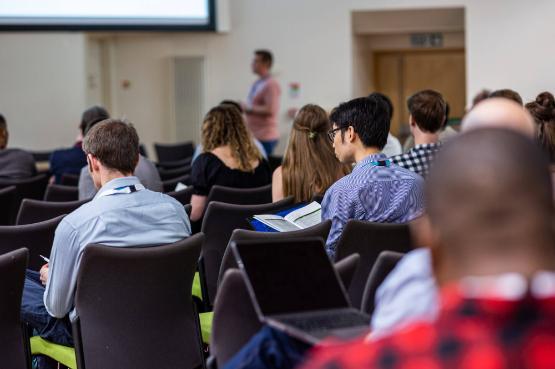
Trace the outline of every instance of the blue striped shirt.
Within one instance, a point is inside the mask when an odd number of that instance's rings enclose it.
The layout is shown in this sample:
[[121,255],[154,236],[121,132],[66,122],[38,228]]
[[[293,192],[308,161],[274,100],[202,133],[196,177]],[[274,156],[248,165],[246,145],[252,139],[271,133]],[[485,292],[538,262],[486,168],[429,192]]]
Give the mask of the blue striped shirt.
[[322,204],[322,220],[330,219],[332,224],[326,245],[327,254],[333,259],[336,251],[336,244],[347,221],[351,219],[385,223],[405,223],[421,215],[424,208],[423,190],[424,182],[423,178],[417,174],[394,164],[387,166],[377,166],[371,162],[388,159],[383,153],[370,155],[358,163],[350,174],[337,181],[326,191]]

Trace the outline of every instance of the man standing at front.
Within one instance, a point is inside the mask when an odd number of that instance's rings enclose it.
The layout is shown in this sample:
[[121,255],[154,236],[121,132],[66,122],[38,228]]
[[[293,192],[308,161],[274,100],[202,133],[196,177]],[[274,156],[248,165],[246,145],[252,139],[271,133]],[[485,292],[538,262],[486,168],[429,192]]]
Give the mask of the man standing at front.
[[107,119],[94,126],[87,134],[83,142],[83,146],[91,175],[95,185],[99,190],[93,199],[65,217],[57,227],[49,263],[41,268],[39,281],[38,272],[28,271],[22,301],[22,320],[36,330],[41,337],[59,344],[72,345],[71,329],[67,318],[68,314],[73,308],[77,274],[81,255],[87,245],[97,243],[117,247],[169,244],[190,236],[190,223],[182,205],[169,196],[146,189],[133,174],[139,158],[139,140],[135,129],[123,121]]
[[342,163],[355,164],[352,173],[339,180],[327,190],[322,203],[322,220],[332,219],[332,226],[326,244],[328,254],[333,260],[336,252],[336,244],[347,221],[353,219],[384,223],[405,223],[421,215],[424,206],[423,191],[423,178],[417,174],[394,164],[381,152],[387,141],[390,125],[389,111],[384,100],[375,96],[353,99],[336,107],[330,116],[333,128],[328,132],[337,157]]
[[279,110],[279,103],[281,91],[278,82],[271,76],[270,71],[273,61],[273,57],[271,52],[267,50],[256,50],[254,58],[252,62],[252,71],[260,77],[251,87],[244,110],[246,114],[248,127],[256,139],[262,143],[267,155],[271,155],[279,139],[279,134],[277,117]]

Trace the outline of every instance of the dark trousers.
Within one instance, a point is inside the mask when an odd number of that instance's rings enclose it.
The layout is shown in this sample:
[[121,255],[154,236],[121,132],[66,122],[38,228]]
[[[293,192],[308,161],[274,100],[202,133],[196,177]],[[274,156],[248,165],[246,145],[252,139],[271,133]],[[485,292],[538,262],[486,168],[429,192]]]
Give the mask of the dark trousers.
[[278,330],[265,326],[255,335],[251,339],[237,354],[226,363],[223,369],[293,369],[299,365],[302,361],[306,352],[311,347],[307,344],[299,341]]
[[21,309],[21,317],[22,321],[28,324],[35,331],[34,333],[51,342],[68,346],[73,346],[73,340],[71,332],[71,327],[67,316],[61,319],[53,317],[48,313],[44,305],[43,299],[45,288],[40,281],[40,276],[38,272],[27,269],[24,286]]
[[263,147],[266,152],[267,156],[270,156],[273,152],[274,149],[278,142],[278,140],[274,140],[270,141],[260,141]]

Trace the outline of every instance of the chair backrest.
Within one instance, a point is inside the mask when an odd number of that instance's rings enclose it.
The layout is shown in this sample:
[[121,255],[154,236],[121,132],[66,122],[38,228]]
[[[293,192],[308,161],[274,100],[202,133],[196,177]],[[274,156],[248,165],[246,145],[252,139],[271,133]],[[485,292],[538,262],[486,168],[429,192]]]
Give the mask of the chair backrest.
[[28,257],[28,249],[22,248],[0,255],[0,296],[2,296],[0,306],[0,356],[3,368],[12,368],[17,369],[30,368],[29,346],[23,325],[20,319],[21,309],[21,302]]
[[78,186],[80,175],[78,174],[69,173],[65,173],[61,175],[60,183],[61,185],[70,186],[74,186],[74,187]]
[[358,253],[361,258],[360,264],[354,276],[348,292],[353,306],[357,308],[361,307],[363,293],[371,269],[379,255],[383,251],[388,250],[406,253],[412,249],[413,245],[408,224],[393,224],[377,223],[354,220],[347,221],[337,245],[336,256],[336,260],[340,260],[354,253]]
[[360,255],[356,253],[350,255],[343,259],[335,263],[335,267],[337,271],[342,283],[346,290],[348,290],[350,286],[357,269],[360,262]]
[[160,170],[169,170],[178,168],[182,168],[187,166],[191,166],[192,161],[192,157],[174,161],[157,162],[155,164],[159,171]]
[[394,269],[397,264],[405,254],[391,251],[382,251],[379,255],[377,260],[372,268],[366,284],[363,296],[361,310],[371,316],[375,308],[375,295],[378,288],[382,283],[390,272]]
[[183,205],[191,204],[190,203],[191,199],[194,189],[192,186],[188,186],[187,188],[179,191],[175,191],[167,192],[166,194],[174,198],[178,201]]
[[177,185],[180,182],[186,185],[190,185],[191,181],[191,179],[190,175],[182,175],[184,176],[177,177],[169,180],[163,181],[162,180],[164,194],[165,193],[172,192],[174,192]]
[[187,142],[172,144],[166,144],[154,143],[154,147],[156,152],[158,161],[161,162],[168,162],[175,161],[188,158],[193,156],[194,152],[194,143],[191,141]]
[[260,232],[242,229],[237,229],[233,231],[229,240],[228,245],[225,250],[222,260],[219,273],[218,282],[218,288],[226,271],[231,268],[237,268],[237,264],[229,244],[234,241],[255,240],[265,240],[272,241],[286,239],[291,239],[309,237],[321,237],[325,243],[331,227],[331,220],[326,220],[314,226],[302,230],[287,232]]
[[44,195],[44,201],[62,202],[69,201],[78,201],[78,187],[72,186],[61,185],[53,184],[49,184]]
[[187,165],[185,166],[169,169],[159,168],[158,170],[161,180],[163,181],[171,179],[185,175],[190,175],[191,173],[191,165]]
[[258,214],[263,214],[274,213],[289,206],[293,205],[293,198],[289,197],[274,203],[255,205],[241,205],[224,203],[215,201],[208,204],[202,224],[201,230],[205,235],[205,240],[202,250],[202,259],[200,265],[203,279],[204,287],[203,301],[209,305],[213,303],[216,292],[218,276],[222,259],[230,237],[232,233],[235,229],[247,229],[251,228],[246,218]]
[[216,185],[212,187],[208,196],[207,202],[216,201],[232,204],[249,205],[272,203],[272,187],[270,183],[269,185],[253,188],[234,188]]
[[4,188],[10,186],[15,186],[17,192],[16,203],[15,205],[17,210],[23,198],[28,198],[42,200],[48,183],[48,176],[45,174],[39,174],[33,177],[25,178],[10,179],[6,178],[0,178],[0,188]]
[[[241,272],[235,268],[225,270],[215,301],[210,346],[211,354],[216,358],[217,366],[220,368],[239,351],[262,326],[255,311]],[[334,265],[343,284],[347,286],[349,277],[354,273],[359,260],[358,254],[354,254],[339,262]]]
[[128,368],[186,368],[193,369],[202,364],[202,350],[198,320],[191,293],[193,279],[204,235],[199,234],[169,245],[146,247],[111,247],[100,245],[89,245],[84,250],[77,277],[75,300],[77,319],[72,320],[77,359],[79,368],[95,369]]
[[46,263],[38,255],[43,255],[49,257],[54,237],[55,230],[59,223],[65,215],[62,215],[43,222],[25,225],[7,226],[0,226],[0,254],[12,251],[22,247],[29,249],[29,259],[28,268],[35,270],[39,270],[41,266]]
[[2,209],[0,212],[0,225],[11,225],[14,223],[15,215],[17,211],[16,206],[17,195],[17,191],[15,186],[10,186],[0,190],[0,209]]
[[36,223],[48,220],[64,214],[68,214],[72,212],[82,205],[90,201],[90,199],[87,199],[78,201],[58,202],[42,201],[38,200],[24,199],[21,204],[16,220],[16,225],[22,225]]

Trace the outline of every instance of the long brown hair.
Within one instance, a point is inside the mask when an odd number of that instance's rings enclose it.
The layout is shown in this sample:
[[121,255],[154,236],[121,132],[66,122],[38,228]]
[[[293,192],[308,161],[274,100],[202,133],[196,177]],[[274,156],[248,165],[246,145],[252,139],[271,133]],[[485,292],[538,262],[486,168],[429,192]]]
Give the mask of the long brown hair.
[[282,168],[283,196],[294,196],[296,202],[307,201],[315,194],[322,194],[336,181],[349,172],[348,167],[340,163],[335,156],[333,148],[327,136],[327,131],[332,127],[327,115],[323,108],[316,105],[308,104],[301,108],[294,121],[287,149],[285,153]]
[[550,92],[542,92],[536,97],[535,101],[527,103],[525,107],[530,112],[538,126],[538,136],[537,138],[542,148],[548,153],[551,163],[555,163],[555,98]]
[[224,104],[212,108],[205,116],[202,127],[202,143],[204,152],[209,152],[219,147],[229,145],[233,157],[238,163],[238,169],[242,171],[254,171],[253,161],[261,161],[261,154],[255,146],[252,138],[250,134],[247,130],[241,114],[237,108],[231,105]]

